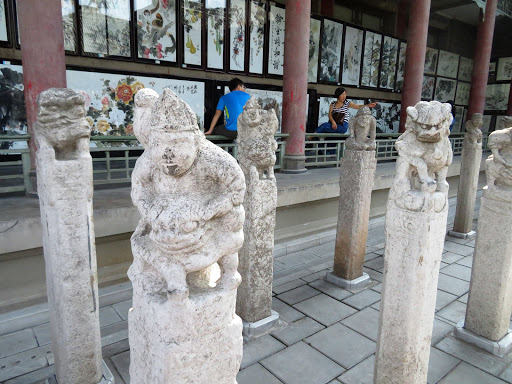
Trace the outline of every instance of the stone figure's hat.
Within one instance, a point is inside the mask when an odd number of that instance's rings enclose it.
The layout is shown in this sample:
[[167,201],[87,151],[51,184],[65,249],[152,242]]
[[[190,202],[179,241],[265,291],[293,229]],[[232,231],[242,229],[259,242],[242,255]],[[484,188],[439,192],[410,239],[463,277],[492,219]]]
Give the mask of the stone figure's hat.
[[431,126],[435,126],[439,125],[451,117],[451,108],[450,104],[445,103],[441,103],[437,101],[432,101],[428,102],[424,101],[419,101],[414,107],[412,106],[407,107],[407,114],[409,118],[418,123],[427,125]]
[[196,116],[190,106],[182,100],[169,88],[165,88],[160,96],[153,106],[151,114],[151,123],[153,129],[161,130],[171,132],[183,132],[190,131],[199,133],[199,129]]
[[256,98],[252,97],[250,97],[250,98],[246,103],[243,108],[244,110],[255,109],[262,109],[260,104]]
[[369,107],[365,106],[361,108],[360,108],[357,113],[358,116],[365,115],[371,115],[371,112]]
[[[274,109],[267,110],[263,110],[259,102],[255,97],[251,97],[244,106],[243,110],[242,115],[244,119],[249,120],[249,124],[238,124],[238,132],[243,131],[247,128],[251,128],[257,127],[259,135],[274,135],[278,128],[278,122],[276,114]],[[261,122],[252,123],[252,125],[250,121],[251,117],[251,111],[259,111],[260,111]]]

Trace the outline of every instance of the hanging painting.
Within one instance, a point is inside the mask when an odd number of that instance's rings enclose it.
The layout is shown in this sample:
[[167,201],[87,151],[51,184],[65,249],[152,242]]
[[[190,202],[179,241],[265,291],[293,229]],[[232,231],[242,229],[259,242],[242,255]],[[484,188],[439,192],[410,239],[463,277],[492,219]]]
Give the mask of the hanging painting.
[[471,85],[470,83],[458,82],[457,87],[455,99],[455,104],[467,106],[469,102],[470,89]]
[[426,74],[435,75],[436,73],[437,66],[438,52],[440,52],[436,49],[431,48],[427,47],[426,50],[424,69],[424,73]]
[[483,115],[483,123],[482,130],[481,128],[482,133],[486,133],[489,132],[492,118],[492,115]]
[[[76,27],[75,2],[72,0],[61,0],[62,17],[63,23],[64,47],[65,50],[75,52],[76,50]],[[1,41],[3,35],[1,29],[1,17],[2,9],[0,9],[0,39]],[[0,8],[2,7],[4,1],[0,1]]]
[[8,41],[7,24],[7,12],[5,2],[5,0],[0,0],[0,41],[6,42]]
[[434,92],[435,81],[435,77],[431,76],[423,76],[421,99],[430,100],[432,100]]
[[322,27],[321,48],[320,71],[319,81],[339,83],[340,66],[341,60],[341,52],[343,33],[343,24],[326,19],[325,19]]
[[283,75],[284,51],[285,29],[285,9],[273,5],[270,7],[269,20],[270,27],[269,40],[268,65],[268,74],[273,75]]
[[177,41],[176,36],[176,0],[169,0],[165,1],[159,0],[135,0],[135,8],[137,31],[137,54],[138,58],[148,59],[172,62],[176,62]]
[[[400,116],[401,104],[397,103],[387,102],[379,102],[375,107],[371,109],[372,115],[376,118],[377,122],[377,133],[398,133],[399,129]],[[371,103],[375,100],[370,100]]]
[[494,83],[496,80],[496,74],[497,64],[495,60],[494,62],[490,62],[489,65],[488,83]]
[[381,60],[380,83],[380,87],[383,88],[393,90],[395,86],[395,78],[397,61],[398,49],[398,40],[388,36],[385,36],[383,40],[382,56]]
[[343,60],[342,80],[342,84],[349,85],[359,86],[361,64],[363,40],[364,33],[362,30],[347,26],[345,34],[345,42]]
[[458,78],[460,81],[470,82],[471,80],[473,68],[473,60],[468,58],[462,57],[460,59]]
[[200,66],[202,62],[201,58],[202,54],[201,38],[202,28],[202,23],[201,0],[183,0],[183,13],[182,20],[184,33],[183,34],[184,58],[184,64]]
[[366,31],[363,55],[363,65],[361,81],[361,86],[373,87],[377,87],[379,75],[379,67],[381,51],[382,35],[372,32]]
[[464,107],[460,106],[455,106],[454,109],[454,119],[455,121],[453,126],[451,130],[451,133],[457,133],[461,132],[462,125],[463,123],[464,111]]
[[434,98],[436,101],[445,102],[452,100],[452,102],[455,98],[456,87],[457,81],[455,80],[443,78],[438,77],[436,83],[435,92],[435,96]]
[[506,84],[491,84],[487,85],[486,95],[485,100],[485,110],[506,110],[508,105],[508,100],[510,89],[510,83]]
[[512,79],[512,57],[506,57],[502,58],[499,58],[497,68],[496,80],[499,81],[507,81]]
[[250,5],[249,41],[250,46],[249,57],[249,73],[263,74],[264,52],[265,27],[266,23],[266,16],[265,3],[258,0],[251,0]]
[[396,78],[396,83],[395,90],[400,91],[402,90],[403,86],[404,78],[404,74],[406,58],[406,51],[407,45],[405,42],[401,42],[400,45],[398,64],[398,66]]
[[[26,113],[25,108],[25,104],[23,78],[23,70],[21,65],[6,65],[0,64],[0,89],[4,90],[2,98],[2,108],[0,108],[0,135],[8,135],[27,134],[28,130]],[[22,144],[26,148],[26,143],[16,142],[2,142],[2,149],[8,148],[19,147],[17,144]]]
[[229,15],[228,13],[229,21],[230,51],[230,70],[235,71],[244,71],[245,65],[245,40],[246,18],[246,6],[244,0],[231,0],[230,4]]
[[[336,100],[334,97],[319,97],[319,105],[318,122],[318,126],[324,123],[329,121],[328,114],[331,103]],[[360,105],[365,105],[364,100],[356,99],[350,99],[349,101],[355,104]],[[358,110],[353,108],[349,108],[348,110],[351,118],[357,114]]]
[[309,51],[308,74],[308,82],[314,83],[317,82],[318,65],[320,38],[321,21],[312,17],[310,20],[310,32]]
[[277,91],[258,89],[254,89],[250,88],[245,90],[252,97],[256,98],[256,99],[264,110],[269,110],[274,109],[275,112],[278,119],[278,132],[281,132],[282,112],[283,96],[281,91]]
[[222,70],[224,67],[224,28],[225,12],[226,8],[225,4],[225,0],[206,0],[205,7],[206,12],[207,34],[206,40],[207,54],[207,67],[209,68]]
[[82,43],[84,52],[89,54],[108,55],[107,38],[107,21],[104,7],[100,8],[98,6],[94,0],[80,0],[80,13],[82,29]]
[[451,78],[456,79],[458,70],[459,62],[459,55],[441,50],[439,52],[439,57],[437,71],[437,75]]

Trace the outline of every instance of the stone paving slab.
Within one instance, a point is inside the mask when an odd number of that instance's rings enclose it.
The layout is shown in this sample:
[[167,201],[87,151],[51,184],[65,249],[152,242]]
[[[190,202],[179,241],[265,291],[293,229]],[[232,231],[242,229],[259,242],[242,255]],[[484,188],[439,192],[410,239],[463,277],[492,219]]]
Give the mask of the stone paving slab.
[[321,292],[307,285],[304,285],[289,291],[277,296],[278,299],[290,305],[296,304],[300,302],[320,294]]
[[438,289],[439,289],[457,296],[461,296],[469,291],[469,284],[467,281],[461,280],[457,278],[440,273],[438,283]]
[[272,331],[272,335],[280,341],[284,343],[289,346],[299,341],[320,331],[326,327],[308,317],[306,317],[290,324],[286,327],[273,332]]
[[357,332],[375,342],[377,341],[378,331],[379,315],[379,311],[371,308],[366,308],[341,321],[341,323],[352,329]]
[[437,316],[447,320],[454,324],[457,324],[465,320],[466,304],[462,303],[458,301],[454,301],[436,314]]
[[301,318],[305,317],[305,315],[297,310],[276,298],[274,296],[272,299],[272,309],[278,313],[279,313],[281,319],[289,323],[291,323]]
[[361,362],[337,378],[341,383],[346,384],[373,384],[374,372],[375,359],[375,355],[371,355],[371,356]]
[[0,382],[35,371],[41,368],[43,368],[49,365],[49,357],[51,362],[53,359],[53,355],[50,346],[43,346],[6,357],[0,360]]
[[433,384],[437,383],[451,371],[460,363],[460,360],[454,357],[435,348],[430,348],[430,354],[429,365],[427,381],[428,384]]
[[129,366],[130,356],[129,351],[127,351],[120,354],[111,357],[111,361],[112,361],[117,370],[117,371],[122,378],[124,382],[128,384],[130,380],[129,370]]
[[247,368],[240,371],[237,376],[237,380],[238,384],[280,384],[283,382],[279,380],[261,365],[259,364],[253,364]]
[[303,280],[299,279],[292,281],[273,288],[272,291],[276,294],[278,295],[291,290],[299,287],[303,285],[307,284],[307,282]]
[[32,349],[38,346],[36,338],[31,328],[27,329],[16,332],[2,336],[0,336],[0,359],[14,354]]
[[360,310],[375,303],[381,299],[381,295],[379,293],[372,290],[364,290],[342,301],[344,303],[359,310]]
[[335,299],[340,301],[352,295],[352,293],[348,291],[334,285],[321,278],[309,283],[309,285],[329,296]]
[[471,279],[471,268],[466,267],[466,266],[457,263],[449,265],[447,267],[443,269],[441,273],[469,282]]
[[470,365],[465,363],[461,363],[440,382],[440,384],[505,384],[505,381],[501,380],[486,373]]
[[331,325],[355,313],[355,309],[336,300],[324,294],[319,295],[296,304],[294,307],[308,316],[321,323],[327,326]]
[[265,335],[244,345],[244,350],[243,357],[240,368],[243,369],[269,356],[270,356],[283,349],[286,348],[286,345],[282,343],[275,338],[269,335]]

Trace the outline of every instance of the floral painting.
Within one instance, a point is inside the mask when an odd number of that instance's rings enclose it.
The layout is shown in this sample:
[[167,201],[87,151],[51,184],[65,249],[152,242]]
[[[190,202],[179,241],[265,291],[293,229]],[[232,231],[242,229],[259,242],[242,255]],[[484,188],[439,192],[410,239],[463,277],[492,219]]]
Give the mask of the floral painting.
[[467,106],[469,102],[470,90],[471,84],[469,83],[462,82],[458,82],[457,87],[455,99],[455,104]]
[[[399,129],[400,116],[401,104],[397,103],[387,102],[379,102],[375,107],[371,109],[372,115],[376,118],[377,124],[377,133],[398,133]],[[376,100],[369,100],[372,102]]]
[[395,78],[397,61],[398,49],[398,40],[390,37],[386,35],[383,40],[382,54],[381,61],[380,84],[380,88],[390,89],[394,89],[395,85]]
[[462,81],[469,82],[471,81],[472,74],[473,68],[473,60],[465,57],[461,57],[460,60],[459,68],[458,79]]
[[435,77],[429,76],[423,76],[422,88],[421,99],[432,100],[434,92],[435,81]]
[[83,48],[85,53],[96,54],[99,56],[116,56],[131,57],[130,38],[130,23],[131,17],[130,4],[130,0],[80,0],[80,5],[82,24],[82,30]]
[[137,35],[137,53],[138,57],[148,59],[172,62],[176,62],[177,51],[176,28],[176,0],[136,0],[135,4]]
[[[23,78],[23,71],[21,65],[6,65],[0,64],[0,134],[9,135],[26,134],[28,130],[26,117]],[[15,147],[19,147],[16,142],[0,142],[0,148],[5,149]]]
[[379,72],[379,66],[381,54],[382,35],[367,31],[366,30],[363,57],[363,65],[361,81],[361,86],[376,87],[378,86]]
[[343,24],[326,19],[325,18],[322,29],[321,40],[320,77],[319,75],[319,80],[326,82],[339,82],[341,58],[341,53],[343,33]]
[[460,106],[455,106],[454,109],[454,113],[455,117],[454,118],[455,122],[451,130],[451,133],[458,133],[462,131],[462,127],[464,115],[464,107]]
[[[319,100],[318,127],[319,126],[324,123],[329,121],[328,114],[330,108],[330,104],[335,101],[334,97],[320,97]],[[360,105],[364,105],[365,104],[364,100],[354,99],[349,99],[352,103]],[[353,118],[357,113],[358,109],[349,108],[348,110],[351,118]]]
[[317,75],[318,73],[320,37],[321,21],[312,17],[310,20],[310,32],[309,51],[308,74],[308,82],[312,83],[317,82]]
[[424,69],[424,73],[426,74],[435,75],[436,73],[439,50],[427,47],[426,50]]
[[343,60],[342,80],[342,84],[358,86],[359,85],[361,64],[363,41],[364,32],[359,29],[347,26],[345,34],[345,42]]
[[397,74],[396,77],[396,81],[395,90],[400,91],[401,91],[403,87],[406,56],[406,51],[407,45],[405,42],[401,42],[400,45],[398,64]]
[[[75,9],[75,2],[72,0],[61,0],[62,17],[63,23],[64,46],[65,50],[74,52],[76,49],[76,32]],[[1,24],[2,26],[1,17],[3,4],[3,0],[0,0],[0,40],[2,40]]]
[[0,0],[0,41],[8,41],[7,26],[6,11],[5,0]]
[[229,12],[230,44],[230,69],[236,71],[244,71],[245,65],[245,48],[246,10],[245,1],[241,0],[231,0]]
[[458,54],[452,53],[446,51],[440,50],[439,55],[437,71],[437,75],[451,78],[456,79],[458,71],[459,61],[460,56]]
[[201,0],[183,0],[183,15],[182,19],[184,34],[183,32],[184,58],[184,63],[190,65],[195,65],[200,66],[202,62],[201,59],[202,48],[201,43],[202,23]]
[[436,83],[435,92],[435,96],[434,98],[436,101],[445,102],[452,100],[452,102],[455,98],[456,87],[457,81],[449,79],[443,78],[438,77]]
[[496,80],[499,81],[504,81],[511,80],[512,78],[512,57],[505,57],[503,58],[499,58],[497,68]]
[[225,6],[225,0],[207,0],[205,4],[207,29],[207,67],[215,69],[224,69],[224,24],[226,7]]
[[265,35],[266,15],[265,4],[258,0],[252,0],[250,3],[250,12],[249,35],[249,72],[257,74],[263,74],[264,54],[264,43]]
[[283,75],[284,53],[285,27],[285,9],[273,5],[270,7],[269,20],[270,27],[269,40],[268,65],[268,74],[279,75]]
[[189,81],[139,76],[105,73],[67,70],[67,82],[69,87],[83,94],[86,100],[87,112],[87,118],[93,135],[133,135],[133,121],[134,97],[137,91],[146,87],[150,87],[160,94],[164,88],[170,87],[182,100],[188,103],[196,114],[201,130],[204,122],[204,82]]
[[487,85],[486,95],[485,100],[485,110],[506,110],[508,105],[508,101],[510,89],[510,83],[506,84],[491,84]]

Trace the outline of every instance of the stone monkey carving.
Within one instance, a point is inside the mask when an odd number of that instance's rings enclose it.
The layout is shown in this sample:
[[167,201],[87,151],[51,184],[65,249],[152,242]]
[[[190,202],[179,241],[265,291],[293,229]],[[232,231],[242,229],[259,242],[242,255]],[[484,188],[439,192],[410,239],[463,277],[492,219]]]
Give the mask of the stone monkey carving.
[[376,134],[376,120],[372,115],[369,107],[364,107],[359,109],[355,117],[349,120],[349,131],[350,135],[345,144],[346,148],[352,150],[376,150],[376,144],[375,140]]
[[483,124],[483,115],[479,113],[474,113],[470,119],[465,124],[466,135],[465,133],[465,144],[470,148],[477,148],[477,147],[481,148],[482,144],[482,131],[481,131]]

